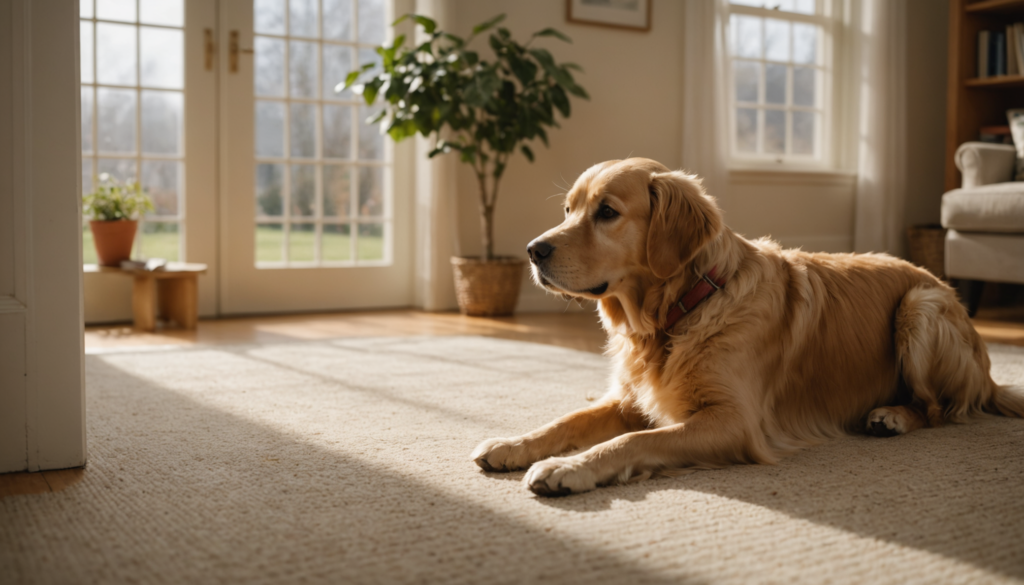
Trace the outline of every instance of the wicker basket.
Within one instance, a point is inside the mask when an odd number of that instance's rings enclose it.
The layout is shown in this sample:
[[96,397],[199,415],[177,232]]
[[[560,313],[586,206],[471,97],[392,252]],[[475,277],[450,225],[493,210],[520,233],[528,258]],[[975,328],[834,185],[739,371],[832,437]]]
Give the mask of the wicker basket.
[[453,268],[457,298],[460,310],[463,314],[475,316],[494,316],[511,315],[515,310],[521,286],[523,270],[526,261],[518,258],[500,257],[487,262],[478,258],[452,257],[451,261]]
[[909,255],[912,262],[926,269],[939,278],[945,278],[944,269],[944,253],[945,239],[947,230],[938,225],[931,224],[910,227],[907,231],[909,246]]

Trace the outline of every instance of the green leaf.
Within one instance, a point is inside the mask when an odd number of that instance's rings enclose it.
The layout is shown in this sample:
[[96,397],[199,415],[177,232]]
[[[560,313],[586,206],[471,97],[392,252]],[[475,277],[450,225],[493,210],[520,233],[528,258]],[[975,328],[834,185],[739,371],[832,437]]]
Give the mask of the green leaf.
[[562,65],[563,68],[575,70],[580,72],[584,72],[583,68],[579,65],[575,63],[566,63]]
[[515,75],[524,86],[528,84],[535,79],[538,68],[533,62],[526,59],[510,56],[509,59],[509,65]]
[[344,82],[337,84],[334,88],[334,93],[340,93],[345,90],[351,87],[356,81],[360,75],[362,71],[357,70],[349,73],[346,77]]
[[571,44],[572,42],[571,38],[557,30],[553,28],[547,28],[533,34],[533,37],[546,36],[552,36],[557,38],[563,41]]
[[395,21],[391,26],[396,26],[405,20],[410,18],[422,26],[427,34],[433,34],[437,26],[435,21],[427,17],[413,14],[406,14]]
[[465,45],[465,41],[461,38],[449,33],[443,33],[442,36],[451,42],[452,42],[455,47],[460,48]]
[[534,162],[534,155],[531,149],[527,145],[522,145],[520,149],[523,154],[528,160],[530,163]]
[[563,89],[559,86],[551,86],[551,97],[554,105],[565,118],[569,117],[571,109],[569,101]]
[[487,30],[491,28],[506,18],[506,14],[501,14],[491,19],[472,28],[473,35],[476,35]]
[[466,61],[467,65],[472,66],[476,65],[479,61],[478,53],[471,51],[463,51],[462,54],[462,59]]

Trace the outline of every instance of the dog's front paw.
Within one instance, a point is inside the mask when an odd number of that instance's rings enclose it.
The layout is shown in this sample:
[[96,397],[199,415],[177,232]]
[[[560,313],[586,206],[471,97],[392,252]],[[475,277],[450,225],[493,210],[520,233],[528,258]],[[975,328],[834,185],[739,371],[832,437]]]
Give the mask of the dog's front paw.
[[501,472],[512,471],[526,468],[532,462],[529,458],[527,449],[521,438],[494,438],[483,442],[475,448],[471,455],[471,459],[480,467],[486,471],[493,472]]
[[589,491],[595,489],[597,485],[597,477],[587,466],[583,460],[577,457],[555,457],[538,462],[531,466],[524,479],[525,486],[539,496],[554,497]]
[[867,419],[866,430],[868,434],[879,437],[890,437],[906,433],[908,424],[902,413],[892,409],[883,407],[872,410]]

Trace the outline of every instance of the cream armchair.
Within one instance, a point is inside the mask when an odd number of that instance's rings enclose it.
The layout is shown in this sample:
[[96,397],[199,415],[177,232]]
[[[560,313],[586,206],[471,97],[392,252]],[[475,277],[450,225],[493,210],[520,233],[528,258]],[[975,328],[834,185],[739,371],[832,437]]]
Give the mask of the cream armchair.
[[960,280],[959,291],[972,317],[980,300],[983,281],[1024,283],[1024,181],[1014,182],[1015,149],[1011,146],[976,142],[969,142],[960,146],[955,155],[955,161],[962,174],[962,187],[948,192],[942,197],[941,224],[948,229],[945,246],[945,269],[947,277]]

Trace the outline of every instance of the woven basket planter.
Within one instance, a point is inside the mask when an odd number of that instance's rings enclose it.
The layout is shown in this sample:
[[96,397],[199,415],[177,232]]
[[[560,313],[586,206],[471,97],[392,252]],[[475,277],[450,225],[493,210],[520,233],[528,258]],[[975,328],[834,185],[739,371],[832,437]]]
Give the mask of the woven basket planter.
[[523,270],[526,262],[520,258],[504,257],[495,258],[490,261],[483,261],[479,258],[452,257],[451,261],[453,268],[457,298],[461,313],[473,316],[500,316],[511,315],[515,310],[521,286]]
[[911,227],[907,229],[910,261],[926,269],[940,279],[944,279],[944,253],[945,239],[947,230],[939,225],[920,225]]

